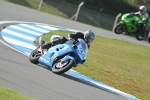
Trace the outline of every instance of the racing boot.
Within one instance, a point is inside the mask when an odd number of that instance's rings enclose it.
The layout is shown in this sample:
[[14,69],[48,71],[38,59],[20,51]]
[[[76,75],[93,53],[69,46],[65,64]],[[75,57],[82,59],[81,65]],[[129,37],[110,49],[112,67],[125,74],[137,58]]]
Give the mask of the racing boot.
[[43,35],[39,36],[39,49],[41,53],[42,56],[44,54],[42,46],[44,42],[43,36],[41,36]]
[[39,37],[39,45],[43,45],[45,42],[43,38],[43,35],[42,35],[40,36]]

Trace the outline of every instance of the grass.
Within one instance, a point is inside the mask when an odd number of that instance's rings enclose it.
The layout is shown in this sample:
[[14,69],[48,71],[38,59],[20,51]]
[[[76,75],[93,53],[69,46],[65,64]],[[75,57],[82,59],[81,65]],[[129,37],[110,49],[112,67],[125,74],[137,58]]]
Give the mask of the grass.
[[33,99],[26,97],[16,92],[6,88],[0,87],[0,100],[33,100]]
[[[88,53],[88,57],[86,61],[83,65],[79,65],[73,69],[83,74],[93,78],[111,86],[113,86],[120,90],[133,95],[142,100],[150,100],[150,66],[149,58],[150,56],[150,47],[140,45],[124,41],[97,36],[96,37],[96,38],[93,42],[90,48]],[[57,34],[58,35],[67,37],[68,33],[71,33],[67,31],[62,31],[58,30],[60,31],[53,31],[44,35],[44,38],[46,42],[48,42],[50,37],[53,35]],[[35,42],[37,43],[37,39]]]

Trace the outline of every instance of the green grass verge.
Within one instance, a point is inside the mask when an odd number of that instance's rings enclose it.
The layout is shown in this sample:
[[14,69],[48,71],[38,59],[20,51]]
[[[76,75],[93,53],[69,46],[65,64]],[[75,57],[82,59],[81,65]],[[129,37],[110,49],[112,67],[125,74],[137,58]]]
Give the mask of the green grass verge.
[[[150,47],[140,45],[124,41],[97,36],[96,35],[96,39],[93,42],[90,48],[88,53],[88,57],[86,61],[83,65],[79,65],[73,69],[85,75],[86,75],[106,84],[116,87],[116,88],[125,92],[133,95],[142,100],[150,100],[150,64],[149,60],[150,56]],[[53,35],[57,34],[58,35],[67,37],[68,33],[71,33],[67,31],[52,31],[52,32],[45,34],[44,37],[45,41],[48,42],[50,37]],[[37,39],[35,42],[37,43]]]
[[33,100],[33,99],[26,97],[16,92],[6,88],[0,87],[0,100]]

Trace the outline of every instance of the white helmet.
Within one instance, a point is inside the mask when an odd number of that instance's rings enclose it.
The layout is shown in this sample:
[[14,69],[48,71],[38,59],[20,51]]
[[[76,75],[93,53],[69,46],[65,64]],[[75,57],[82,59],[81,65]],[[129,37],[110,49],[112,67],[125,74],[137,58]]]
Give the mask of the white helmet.
[[140,6],[139,9],[142,14],[144,14],[146,11],[146,7],[144,6]]
[[84,32],[84,38],[87,44],[90,45],[95,38],[95,36],[94,32],[90,31],[92,30],[86,30],[88,31]]

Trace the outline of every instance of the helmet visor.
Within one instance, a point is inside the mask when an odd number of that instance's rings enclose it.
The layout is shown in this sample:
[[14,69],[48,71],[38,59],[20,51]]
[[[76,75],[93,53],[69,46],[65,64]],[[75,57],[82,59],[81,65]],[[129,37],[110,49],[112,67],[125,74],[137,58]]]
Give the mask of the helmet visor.
[[146,11],[140,10],[140,13],[144,13]]
[[88,37],[87,39],[87,43],[89,46],[92,42],[94,38]]
[[140,11],[141,13],[145,13],[146,11],[146,9],[145,8],[141,8]]

